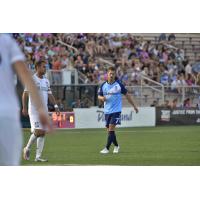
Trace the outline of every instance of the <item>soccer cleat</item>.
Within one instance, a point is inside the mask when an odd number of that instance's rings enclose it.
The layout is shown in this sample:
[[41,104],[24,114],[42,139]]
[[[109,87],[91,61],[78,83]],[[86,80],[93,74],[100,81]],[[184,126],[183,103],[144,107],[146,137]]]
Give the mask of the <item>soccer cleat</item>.
[[35,158],[35,162],[48,162],[48,160],[46,159],[39,158]]
[[30,158],[30,150],[28,148],[24,147],[23,152],[23,156],[24,160],[29,160]]
[[109,153],[109,150],[106,148],[105,148],[99,152],[102,154],[105,154]]
[[113,152],[114,153],[119,153],[120,146],[119,148],[119,146],[115,146]]

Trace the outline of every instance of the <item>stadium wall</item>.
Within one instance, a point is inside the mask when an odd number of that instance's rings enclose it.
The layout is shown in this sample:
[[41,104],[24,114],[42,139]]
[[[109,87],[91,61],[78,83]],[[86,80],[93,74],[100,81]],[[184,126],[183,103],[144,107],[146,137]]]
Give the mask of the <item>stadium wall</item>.
[[[165,125],[169,126],[170,125],[174,126],[175,125],[200,125],[200,110],[193,108],[186,109],[182,108],[170,109],[159,107],[139,107],[139,113],[137,114],[130,108],[123,108],[121,118],[122,116],[121,124],[122,125],[118,127],[146,127]],[[98,108],[94,107],[92,108],[88,108],[76,109],[72,112],[61,112],[59,116],[54,112],[50,112],[49,115],[53,124],[54,128],[59,129],[87,128],[105,128],[105,120],[104,116],[103,109]],[[30,128],[29,117],[21,116],[22,128]]]

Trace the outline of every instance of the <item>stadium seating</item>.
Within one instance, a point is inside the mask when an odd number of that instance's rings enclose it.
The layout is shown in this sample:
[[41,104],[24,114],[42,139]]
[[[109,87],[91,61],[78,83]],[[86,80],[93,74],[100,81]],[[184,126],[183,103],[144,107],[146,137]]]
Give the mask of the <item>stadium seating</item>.
[[[146,77],[159,83],[163,74],[168,73],[169,80],[165,89],[165,96],[170,98],[170,102],[174,98],[178,98],[180,104],[188,94],[194,98],[193,104],[196,104],[199,91],[194,89],[196,93],[181,92],[181,94],[170,90],[170,86],[174,78],[177,79],[178,74],[184,73],[184,80],[186,81],[185,69],[186,65],[184,63],[187,59],[191,65],[200,59],[200,34],[188,33],[175,33],[175,40],[168,42],[169,33],[165,34],[167,40],[163,41],[159,41],[160,33],[142,33],[120,34],[105,34],[101,33],[95,34],[14,34],[13,35],[20,45],[26,56],[29,68],[33,70],[38,59],[45,59],[47,62],[48,76],[53,87],[57,88],[55,91],[59,98],[63,98],[66,88],[60,88],[55,85],[66,85],[66,79],[63,79],[63,73],[67,71],[72,74],[71,80],[71,84],[94,84],[98,85],[106,80],[106,70],[109,65],[116,66],[118,78],[128,86],[133,87],[139,87],[133,94],[140,105],[149,105],[156,100],[159,104],[163,103],[163,94],[156,92],[156,86],[148,81],[141,81],[141,77]],[[166,70],[169,58],[168,57],[173,50],[176,58],[171,59],[175,62],[174,67],[178,67],[178,72],[173,68],[174,77],[170,74],[170,69]],[[72,102],[76,100],[72,98],[80,98],[79,90],[67,90],[76,94],[68,94]],[[84,98],[88,97],[90,102],[94,101],[93,95],[86,90],[81,94]],[[192,74],[195,80],[194,87],[198,86],[197,82],[197,74]],[[152,53],[158,44],[160,46],[155,55]],[[137,80],[134,79],[133,74],[137,72]],[[177,51],[181,48],[181,52]],[[167,53],[164,52],[166,48]],[[143,86],[141,88],[141,82]]]

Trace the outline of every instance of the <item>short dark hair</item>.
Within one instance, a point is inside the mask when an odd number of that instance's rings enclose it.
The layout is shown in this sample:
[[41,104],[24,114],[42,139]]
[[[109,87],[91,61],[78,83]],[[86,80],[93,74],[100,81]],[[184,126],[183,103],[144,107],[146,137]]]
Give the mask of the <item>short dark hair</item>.
[[45,60],[40,60],[36,62],[35,68],[37,71],[37,68],[41,66],[43,62],[44,64],[45,62]]
[[108,71],[116,71],[115,68],[116,67],[112,67],[112,66],[108,68]]

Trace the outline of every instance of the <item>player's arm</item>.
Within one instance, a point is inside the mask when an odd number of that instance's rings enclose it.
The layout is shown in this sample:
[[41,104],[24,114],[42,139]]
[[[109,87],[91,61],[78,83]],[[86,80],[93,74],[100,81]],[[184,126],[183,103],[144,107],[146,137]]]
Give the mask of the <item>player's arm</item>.
[[29,91],[30,95],[32,98],[35,106],[38,111],[39,116],[40,120],[43,125],[49,127],[47,128],[51,129],[51,127],[49,119],[47,114],[44,108],[44,106],[38,91],[31,74],[26,65],[23,61],[17,61],[13,63],[13,67],[15,70],[23,85],[26,86],[27,90]]
[[22,95],[22,112],[24,116],[28,116],[27,101],[28,103],[28,92],[26,91],[24,91]]
[[105,102],[106,101],[106,97],[103,95],[103,91],[102,86],[104,85],[101,85],[98,91],[98,100],[101,102]]
[[126,93],[125,96],[128,101],[133,107],[136,113],[140,112],[139,111],[137,107],[134,102],[129,93]]
[[138,109],[133,100],[128,92],[128,91],[123,84],[119,82],[119,83],[121,87],[121,92],[124,96],[125,94],[125,96],[128,101],[133,107],[136,113],[138,113],[139,110]]
[[103,102],[107,101],[106,100],[105,96],[102,96],[98,95],[98,100],[102,101]]
[[57,104],[56,103],[55,97],[54,97],[52,93],[48,93],[48,96],[50,103],[54,105],[55,110],[58,116],[60,113],[59,108]]

